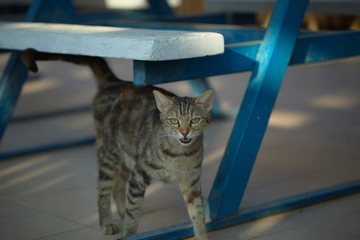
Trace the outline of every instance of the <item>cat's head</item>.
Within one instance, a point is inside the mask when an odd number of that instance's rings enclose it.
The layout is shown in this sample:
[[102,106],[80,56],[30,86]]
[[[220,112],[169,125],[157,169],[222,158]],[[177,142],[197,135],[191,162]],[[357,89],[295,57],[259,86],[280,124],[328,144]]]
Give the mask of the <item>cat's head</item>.
[[193,139],[197,137],[208,124],[210,120],[210,111],[212,107],[214,98],[214,90],[210,89],[197,98],[183,97],[169,97],[156,90],[153,91],[154,96],[156,101],[157,107],[160,112],[160,118],[168,135],[178,140],[181,145],[186,146],[190,145]]

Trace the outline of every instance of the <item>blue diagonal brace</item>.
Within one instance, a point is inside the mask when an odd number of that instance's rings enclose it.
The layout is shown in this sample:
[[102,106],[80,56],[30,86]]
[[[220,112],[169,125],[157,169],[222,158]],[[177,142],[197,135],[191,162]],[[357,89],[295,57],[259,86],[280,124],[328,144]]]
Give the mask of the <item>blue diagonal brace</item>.
[[270,23],[265,34],[263,42],[260,47],[258,52],[256,61],[248,87],[246,92],[225,152],[208,200],[207,212],[212,219],[216,219],[234,215],[237,213],[260,146],[267,127],[268,122],[293,50],[299,29],[309,0],[279,0],[276,3]]
[[160,16],[163,15],[173,15],[174,13],[170,6],[169,5],[166,0],[147,0],[147,1],[149,5],[150,10],[154,13]]
[[0,141],[8,122],[10,119],[18,97],[20,94],[22,86],[26,79],[28,71],[19,59],[19,53],[18,52],[11,54],[10,58],[6,66],[1,78],[0,83],[0,113],[1,111],[0,118]]

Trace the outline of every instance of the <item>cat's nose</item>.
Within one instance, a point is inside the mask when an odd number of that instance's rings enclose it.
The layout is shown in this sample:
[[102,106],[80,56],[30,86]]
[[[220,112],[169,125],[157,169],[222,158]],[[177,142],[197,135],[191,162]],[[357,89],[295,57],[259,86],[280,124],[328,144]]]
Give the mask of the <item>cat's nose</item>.
[[189,130],[185,130],[187,131],[181,131],[181,133],[184,137],[185,139],[188,134],[189,134]]

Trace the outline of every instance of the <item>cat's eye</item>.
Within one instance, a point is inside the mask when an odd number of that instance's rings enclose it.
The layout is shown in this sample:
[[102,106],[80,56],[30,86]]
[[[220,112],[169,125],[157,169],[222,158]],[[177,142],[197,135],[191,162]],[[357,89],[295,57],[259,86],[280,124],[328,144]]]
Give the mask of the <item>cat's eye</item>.
[[179,124],[179,120],[175,118],[170,118],[170,123],[175,125],[178,124]]
[[190,122],[191,124],[195,124],[199,123],[200,119],[201,118],[194,118],[190,120]]

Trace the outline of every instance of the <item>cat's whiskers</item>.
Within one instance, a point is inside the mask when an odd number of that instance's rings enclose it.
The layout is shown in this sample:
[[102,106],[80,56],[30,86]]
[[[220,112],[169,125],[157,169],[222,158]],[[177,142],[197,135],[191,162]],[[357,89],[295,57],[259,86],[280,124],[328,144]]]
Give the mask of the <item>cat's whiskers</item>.
[[157,138],[169,137],[173,137],[172,136],[171,134],[165,134],[163,135],[158,135]]
[[160,130],[158,135],[156,136],[159,137],[167,137],[168,135],[168,137],[172,136],[172,134],[165,130]]

